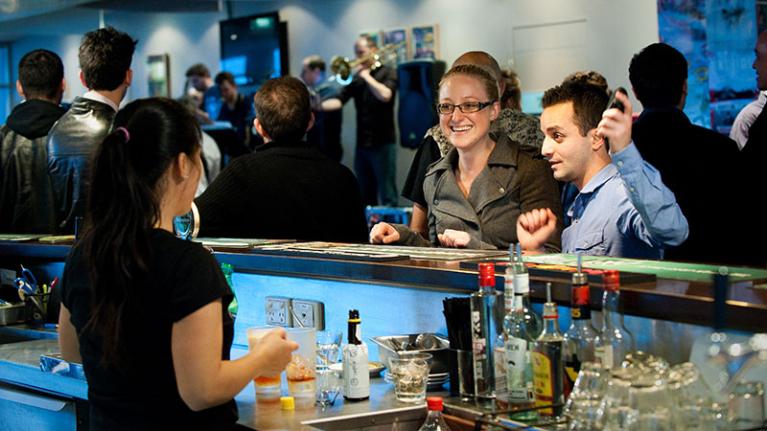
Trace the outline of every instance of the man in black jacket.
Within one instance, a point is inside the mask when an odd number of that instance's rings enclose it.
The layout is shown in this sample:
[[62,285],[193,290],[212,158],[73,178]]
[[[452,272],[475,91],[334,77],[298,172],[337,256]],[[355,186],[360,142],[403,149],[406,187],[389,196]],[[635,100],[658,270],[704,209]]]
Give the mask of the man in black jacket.
[[663,181],[674,194],[689,224],[689,238],[681,246],[666,250],[666,258],[674,260],[703,261],[722,263],[739,263],[735,254],[740,247],[734,240],[738,235],[732,234],[729,212],[735,211],[737,188],[733,182],[739,156],[736,142],[709,129],[693,125],[682,110],[685,104],[687,91],[687,61],[681,53],[667,44],[655,43],[644,48],[632,58],[629,69],[629,76],[634,92],[644,109],[633,126],[632,137],[643,158],[660,171]]
[[313,123],[309,92],[301,81],[292,77],[282,77],[265,82],[254,97],[257,116],[253,124],[266,143],[253,152],[232,161],[196,201],[200,219],[200,236],[215,236],[355,242],[367,242],[367,230],[358,183],[350,170],[341,164],[326,157],[315,147],[301,140]]
[[84,214],[88,172],[87,165],[91,153],[109,132],[115,114],[131,83],[132,78],[131,61],[136,42],[130,36],[111,27],[85,33],[79,49],[80,80],[88,90],[82,97],[75,98],[69,110],[51,129],[47,143],[49,172],[54,190],[57,231],[61,233],[73,233],[76,219]]
[[55,216],[53,210],[53,193],[47,170],[46,142],[48,133],[53,125],[64,113],[65,109],[59,106],[65,86],[63,65],[59,56],[51,51],[40,49],[24,54],[18,66],[17,92],[25,101],[15,107],[0,130],[0,233],[51,233],[55,231]]

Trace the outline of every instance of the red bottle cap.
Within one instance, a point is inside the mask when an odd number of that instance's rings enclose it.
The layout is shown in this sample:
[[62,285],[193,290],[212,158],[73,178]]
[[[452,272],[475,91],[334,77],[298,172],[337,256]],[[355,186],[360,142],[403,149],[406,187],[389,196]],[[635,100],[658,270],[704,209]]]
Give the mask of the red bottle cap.
[[483,262],[478,264],[479,270],[479,286],[495,286],[495,270],[494,263],[488,262]]
[[428,410],[433,411],[442,411],[443,409],[443,401],[442,397],[428,397],[426,398]]
[[604,288],[611,291],[615,291],[619,290],[620,281],[619,280],[619,271],[615,270],[605,270],[603,276],[604,284]]

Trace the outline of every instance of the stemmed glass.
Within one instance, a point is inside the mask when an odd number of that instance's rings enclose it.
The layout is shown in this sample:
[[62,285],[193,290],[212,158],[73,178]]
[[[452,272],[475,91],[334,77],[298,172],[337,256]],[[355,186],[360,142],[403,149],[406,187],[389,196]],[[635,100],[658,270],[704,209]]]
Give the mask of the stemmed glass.
[[317,393],[316,404],[324,410],[326,407],[333,405],[341,389],[341,381],[336,371],[331,369],[332,365],[338,363],[340,354],[340,347],[343,334],[338,331],[328,331],[316,332],[317,354],[316,364],[317,376]]

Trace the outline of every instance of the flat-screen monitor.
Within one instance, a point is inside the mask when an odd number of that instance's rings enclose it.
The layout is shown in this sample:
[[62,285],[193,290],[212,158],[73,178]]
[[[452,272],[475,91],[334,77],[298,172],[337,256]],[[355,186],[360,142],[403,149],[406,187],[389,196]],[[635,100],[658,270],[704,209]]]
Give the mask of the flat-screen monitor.
[[281,23],[277,12],[268,13],[220,21],[221,63],[220,70],[232,73],[241,91],[248,92],[255,92],[262,83],[268,79],[289,74],[288,66],[287,23]]

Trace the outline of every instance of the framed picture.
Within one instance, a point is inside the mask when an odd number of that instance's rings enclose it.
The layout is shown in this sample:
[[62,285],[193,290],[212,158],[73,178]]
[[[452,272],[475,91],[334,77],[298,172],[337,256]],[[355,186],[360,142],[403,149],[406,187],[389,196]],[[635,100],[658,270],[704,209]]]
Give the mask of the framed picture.
[[170,97],[171,93],[169,54],[161,54],[159,55],[151,55],[147,57],[148,73],[148,81],[149,97]]
[[418,26],[411,27],[411,36],[413,47],[413,59],[431,59],[435,60],[440,58],[439,43],[439,28],[437,24],[432,25]]
[[392,57],[391,60],[396,60],[397,64],[405,62],[409,59],[410,55],[409,48],[409,41],[407,29],[401,28],[399,29],[385,30],[383,33],[383,46],[392,45],[394,46]]

